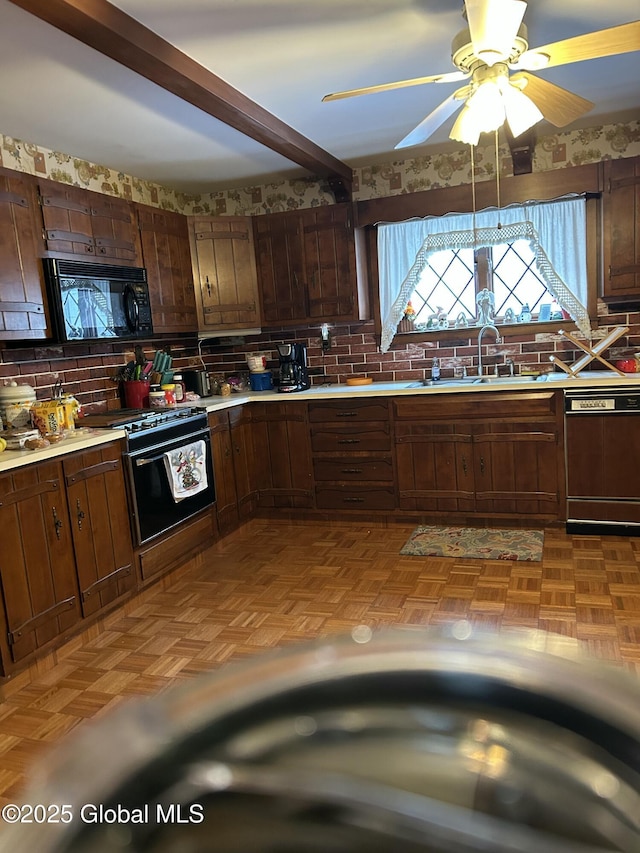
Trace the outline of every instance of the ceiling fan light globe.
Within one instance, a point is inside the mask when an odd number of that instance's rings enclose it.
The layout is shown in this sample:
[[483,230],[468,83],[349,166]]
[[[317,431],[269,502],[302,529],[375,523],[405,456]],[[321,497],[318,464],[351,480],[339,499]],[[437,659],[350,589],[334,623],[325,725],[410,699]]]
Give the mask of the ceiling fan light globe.
[[473,112],[465,105],[458,116],[451,130],[450,135],[451,139],[462,143],[474,146],[478,144],[480,134],[480,130],[474,117]]
[[507,85],[502,94],[506,119],[512,134],[516,138],[543,119],[543,114],[532,100],[518,88],[512,85]]
[[503,124],[505,119],[505,108],[500,87],[492,80],[488,80],[480,84],[469,100],[466,105],[471,112],[474,120],[478,127],[480,132],[490,132],[495,130]]

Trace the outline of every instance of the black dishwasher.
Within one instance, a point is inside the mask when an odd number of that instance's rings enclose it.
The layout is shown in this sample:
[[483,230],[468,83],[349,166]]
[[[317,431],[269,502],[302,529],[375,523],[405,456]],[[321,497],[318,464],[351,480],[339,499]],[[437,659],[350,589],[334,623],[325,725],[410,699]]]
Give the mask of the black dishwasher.
[[640,535],[640,384],[635,387],[591,390],[587,391],[565,390],[565,439],[567,502],[567,533],[581,532],[626,535]]

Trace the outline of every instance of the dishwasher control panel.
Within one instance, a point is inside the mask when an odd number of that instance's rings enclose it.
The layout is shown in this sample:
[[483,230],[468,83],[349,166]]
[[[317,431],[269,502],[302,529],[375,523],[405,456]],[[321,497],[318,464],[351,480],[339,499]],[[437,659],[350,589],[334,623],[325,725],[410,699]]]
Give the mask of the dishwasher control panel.
[[640,390],[616,389],[611,391],[589,392],[565,391],[565,411],[566,415],[575,414],[620,413],[627,413],[640,412]]

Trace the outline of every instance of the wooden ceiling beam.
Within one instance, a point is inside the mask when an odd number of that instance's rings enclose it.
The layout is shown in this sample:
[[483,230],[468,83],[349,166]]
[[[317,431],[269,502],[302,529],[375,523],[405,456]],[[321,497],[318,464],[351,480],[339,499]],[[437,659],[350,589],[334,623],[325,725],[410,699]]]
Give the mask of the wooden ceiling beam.
[[112,59],[302,167],[314,175],[325,178],[336,193],[351,197],[352,169],[286,124],[139,22],[106,0],[9,0],[14,4]]

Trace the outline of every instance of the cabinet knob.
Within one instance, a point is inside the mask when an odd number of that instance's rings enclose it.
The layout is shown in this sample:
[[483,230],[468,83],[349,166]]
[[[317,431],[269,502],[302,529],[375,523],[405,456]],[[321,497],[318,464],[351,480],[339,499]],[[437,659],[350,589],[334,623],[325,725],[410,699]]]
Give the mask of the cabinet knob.
[[78,528],[82,530],[82,523],[85,517],[85,514],[82,509],[80,504],[80,500],[78,498],[76,502],[77,516],[77,520]]

